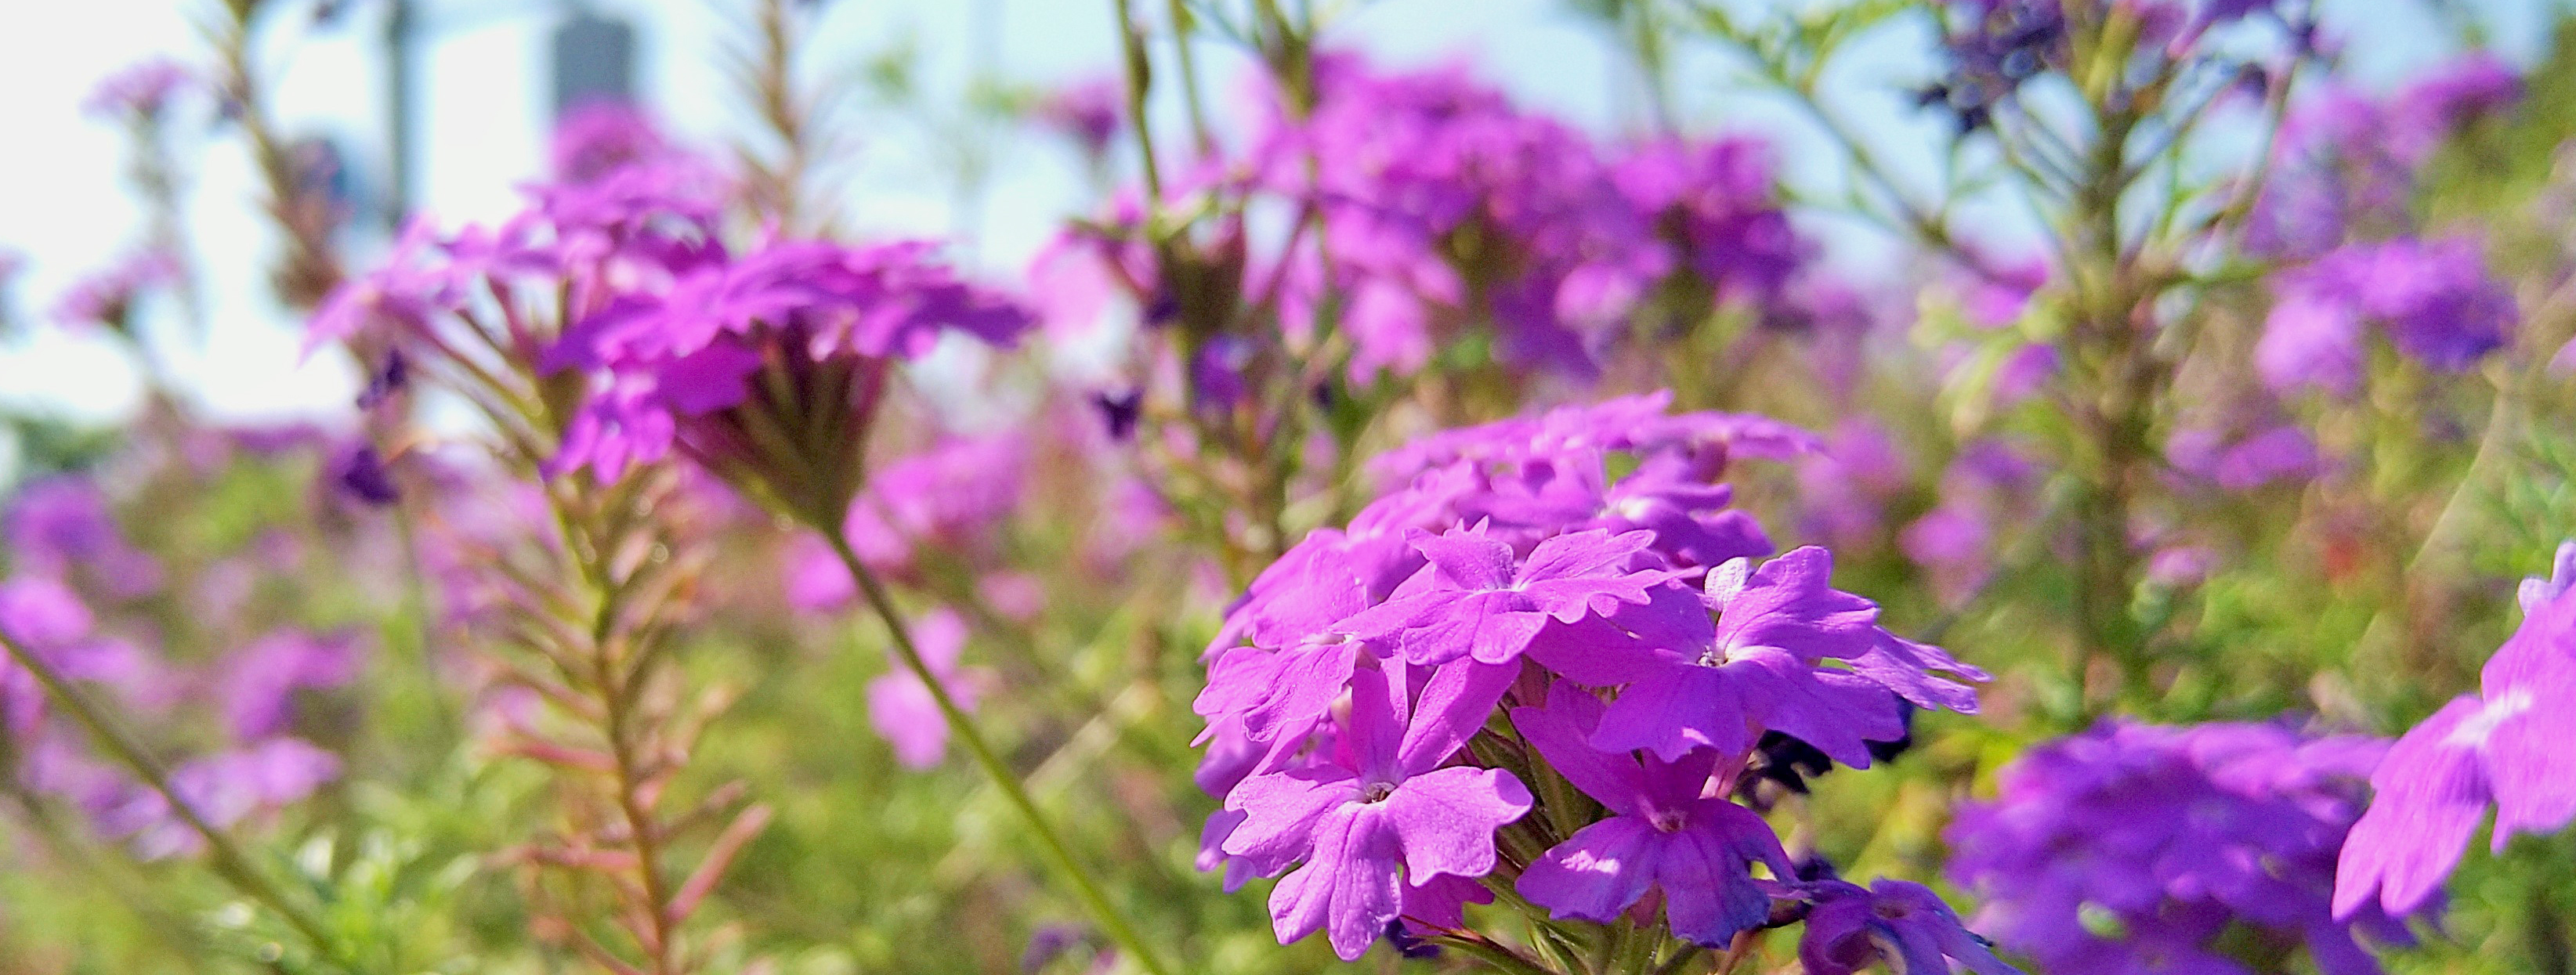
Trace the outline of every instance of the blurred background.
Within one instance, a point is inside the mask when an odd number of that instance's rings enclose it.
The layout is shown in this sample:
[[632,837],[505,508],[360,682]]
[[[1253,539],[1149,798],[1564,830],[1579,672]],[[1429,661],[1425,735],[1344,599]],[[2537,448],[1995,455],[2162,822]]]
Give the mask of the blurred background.
[[[336,0],[319,4],[295,37],[268,37],[275,103],[286,131],[327,160],[351,215],[342,232],[358,267],[387,243],[390,212],[401,205],[449,223],[498,219],[514,209],[514,187],[542,167],[546,131],[563,97],[622,89],[683,137],[719,146],[749,111],[728,69],[753,40],[747,3],[703,0]],[[1109,0],[814,0],[822,9],[802,70],[809,84],[844,95],[824,110],[847,150],[829,164],[857,231],[952,235],[995,280],[1016,273],[1056,225],[1097,197],[1076,151],[1009,123],[1048,89],[1111,75],[1116,43]],[[212,0],[86,0],[15,4],[0,45],[0,130],[10,148],[0,186],[0,254],[9,254],[0,295],[20,321],[45,322],[77,280],[133,248],[142,217],[124,176],[119,126],[84,114],[83,97],[100,77],[151,57],[197,58]],[[339,358],[299,356],[298,323],[276,306],[259,271],[276,242],[253,204],[255,179],[238,140],[206,139],[181,156],[198,308],[140,308],[147,331],[184,312],[204,315],[207,343],[171,349],[164,367],[213,419],[271,420],[335,414],[358,382]],[[1645,127],[1651,112],[1595,3],[1570,0],[1358,0],[1340,5],[1334,36],[1391,67],[1463,60],[1523,102],[1605,133]],[[2521,65],[2537,59],[2556,0],[2323,0],[2323,18],[2344,31],[2346,68],[2365,83],[2391,84],[2476,36]],[[0,408],[85,425],[113,424],[140,405],[137,367],[111,335],[22,327],[0,345]],[[1757,130],[1777,140],[1791,185],[1830,194],[1841,179],[1795,110],[1730,84],[1733,65],[1685,56],[1674,67],[1677,121],[1685,131]],[[1935,73],[1922,40],[1886,32],[1827,81],[1832,98],[1891,145],[1927,145],[1945,122],[1911,108],[1906,91]],[[1815,226],[1833,262],[1865,279],[1890,253],[1858,229]],[[1199,70],[1220,98],[1239,90],[1245,63],[1223,44],[1207,44]],[[2022,210],[1999,204],[1985,225],[2006,242]],[[14,472],[15,442],[0,443],[0,480]]]

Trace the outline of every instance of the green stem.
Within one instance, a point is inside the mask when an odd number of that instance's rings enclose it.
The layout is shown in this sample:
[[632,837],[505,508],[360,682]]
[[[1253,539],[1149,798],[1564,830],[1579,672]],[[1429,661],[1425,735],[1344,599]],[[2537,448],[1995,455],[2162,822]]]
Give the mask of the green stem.
[[15,637],[0,631],[0,648],[38,679],[51,697],[76,719],[93,738],[165,800],[175,815],[206,842],[217,874],[245,895],[274,911],[310,943],[315,950],[344,968],[349,967],[335,940],[327,935],[318,919],[288,899],[225,834],[206,821],[190,802],[175,791],[163,766],[135,738],[69,683],[51,664],[22,645]]
[[1557,975],[1545,968],[1523,957],[1504,946],[1472,935],[1457,936],[1441,935],[1428,940],[1454,949],[1485,963],[1497,970],[1522,975]]
[[1094,915],[1104,933],[1151,975],[1169,975],[1165,967],[1123,915],[1110,902],[1012,772],[975,727],[938,677],[927,666],[884,586],[864,564],[835,525],[813,525],[850,572],[864,598],[888,630],[895,648],[904,665],[924,684],[951,729],[1034,834],[1047,858],[1063,873],[1086,908]]

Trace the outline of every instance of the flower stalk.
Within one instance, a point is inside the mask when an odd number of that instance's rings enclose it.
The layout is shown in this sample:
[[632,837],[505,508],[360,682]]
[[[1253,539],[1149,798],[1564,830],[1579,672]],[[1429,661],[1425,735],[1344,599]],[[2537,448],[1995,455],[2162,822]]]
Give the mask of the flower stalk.
[[1152,975],[1167,975],[1169,970],[1078,861],[1067,844],[1010,769],[975,726],[922,656],[885,586],[865,564],[834,523],[809,524],[824,539],[851,574],[868,606],[886,627],[899,658],[929,692],[951,730],[1036,837],[1046,858],[1060,871],[1103,930],[1142,969]]
[[226,833],[214,826],[173,785],[165,768],[151,752],[108,713],[73,686],[57,668],[9,634],[0,631],[0,645],[13,661],[36,677],[49,697],[74,717],[92,739],[168,804],[174,816],[206,843],[215,873],[240,893],[275,913],[308,942],[313,950],[337,964],[346,964],[338,943],[310,910],[289,898]]

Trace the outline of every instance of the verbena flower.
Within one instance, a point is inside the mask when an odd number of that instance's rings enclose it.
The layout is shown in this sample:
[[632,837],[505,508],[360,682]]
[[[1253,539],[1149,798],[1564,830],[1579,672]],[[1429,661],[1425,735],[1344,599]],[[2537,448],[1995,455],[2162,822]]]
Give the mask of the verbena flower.
[[[871,681],[866,689],[869,723],[892,745],[898,762],[911,769],[935,768],[943,760],[950,729],[927,684],[900,663],[889,650],[890,672]],[[910,630],[925,664],[960,708],[971,713],[993,681],[993,674],[980,668],[960,668],[959,661],[969,634],[965,621],[952,610],[940,608],[922,616]]]
[[1339,957],[1355,960],[1402,913],[1404,881],[1419,888],[1438,876],[1482,877],[1495,867],[1494,830],[1526,814],[1533,801],[1526,787],[1506,771],[1445,764],[1492,709],[1514,676],[1514,669],[1461,659],[1434,670],[1416,700],[1407,690],[1410,667],[1391,659],[1384,666],[1357,670],[1351,676],[1349,716],[1337,724],[1330,748],[1309,765],[1248,776],[1227,795],[1227,809],[1244,816],[1222,847],[1266,873],[1303,861],[1274,888],[1270,903],[1276,933],[1284,943],[1323,929]]
[[131,334],[137,324],[134,318],[140,300],[151,292],[178,284],[184,271],[176,257],[161,250],[145,249],[127,253],[110,266],[79,279],[58,299],[53,309],[53,319],[62,324],[74,326],[101,326],[122,334]]
[[934,244],[911,242],[854,247],[824,242],[780,241],[720,264],[690,270],[662,294],[631,297],[571,326],[548,364],[596,374],[599,391],[567,436],[562,466],[598,465],[605,473],[676,449],[731,483],[763,493],[814,524],[835,524],[860,485],[867,431],[895,361],[925,355],[943,332],[956,331],[995,345],[1009,345],[1031,322],[1027,312],[997,293],[966,284],[936,257]]
[[2542,598],[2481,671],[2479,693],[2459,696],[2403,735],[2370,778],[2376,794],[2344,848],[2334,890],[2337,916],[2367,917],[2379,912],[2408,913],[2427,903],[2450,874],[2492,805],[2496,810],[2490,843],[2499,852],[2518,833],[2552,833],[2576,818],[2576,761],[2566,746],[2576,738],[2576,603],[2561,586],[2565,573],[2553,572],[2553,580],[2525,590]]
[[1272,912],[1283,940],[1324,928],[1343,958],[1355,957],[1396,922],[1412,938],[1456,929],[1479,879],[1496,870],[1494,839],[1533,806],[1522,782],[1461,746],[1499,735],[1498,709],[1527,751],[1608,807],[1611,816],[1564,837],[1545,833],[1548,854],[1501,877],[1561,917],[1608,921],[1656,890],[1677,934],[1717,946],[1808,892],[1757,881],[1756,865],[1785,878],[1789,864],[1762,817],[1725,799],[1769,733],[1858,767],[1873,761],[1871,743],[1903,740],[1910,707],[1974,708],[1975,669],[1877,626],[1875,605],[1828,585],[1829,556],[1807,548],[1754,567],[1770,544],[1717,481],[1734,457],[1794,458],[1815,445],[1811,435],[1761,418],[1709,413],[1666,415],[1662,395],[1625,398],[1423,437],[1370,465],[1379,478],[1400,486],[1363,508],[1345,529],[1316,530],[1253,580],[1209,650],[1209,682],[1193,706],[1209,723],[1200,786],[1226,800],[1203,834],[1202,868],[1228,870],[1228,883],[1296,868],[1273,892]]
[[116,599],[144,596],[159,589],[165,576],[157,559],[132,545],[113,518],[107,499],[91,479],[64,474],[20,486],[6,514],[6,531],[15,570],[55,578],[78,578]]
[[252,741],[288,730],[293,713],[294,696],[300,691],[330,689],[346,684],[358,675],[362,645],[355,633],[343,632],[318,635],[291,628],[272,632],[224,658],[219,692],[225,716],[235,737]]
[[2475,241],[2455,238],[2428,243],[2403,238],[2382,243],[2348,245],[2275,277],[2276,302],[2255,352],[2257,368],[2269,386],[2284,392],[2312,384],[2344,397],[2356,393],[2362,378],[2364,327],[2377,328],[2400,353],[2438,371],[2458,372],[2471,368],[2480,357],[2503,346],[2518,316],[2510,290],[2490,276]]
[[2270,174],[2248,219],[2246,244],[2251,253],[2295,260],[2313,258],[2348,242],[2397,236],[2414,228],[2409,208],[2420,169],[2461,126],[2511,106],[2520,97],[2520,85],[2510,67],[2482,53],[2426,75],[2413,86],[2383,99],[2341,85],[2330,85],[2292,111],[2275,142]]
[[84,114],[103,119],[150,118],[159,116],[172,100],[203,84],[190,68],[168,57],[154,57],[126,67],[101,79],[81,104]]
[[1114,78],[1094,78],[1055,89],[1034,109],[1037,120],[1073,140],[1086,156],[1095,159],[1105,156],[1124,129],[1125,93],[1123,80]]
[[1852,975],[1874,964],[1883,964],[1888,971],[1904,973],[1942,973],[1950,970],[1953,959],[1979,975],[2001,975],[2015,970],[1998,959],[1984,940],[1966,930],[1953,910],[1928,887],[1906,881],[1881,879],[1865,887],[1838,880],[1821,880],[1811,886],[1815,903],[1806,918],[1798,952],[1805,975]]
[[1769,919],[1772,897],[1752,877],[1750,866],[1761,863],[1782,878],[1794,873],[1776,835],[1759,815],[1722,797],[1702,796],[1725,750],[1695,748],[1674,761],[1593,747],[1594,733],[1604,714],[1600,700],[1570,683],[1555,684],[1545,708],[1521,707],[1510,712],[1515,727],[1556,772],[1611,811],[1611,817],[1584,827],[1529,866],[1516,882],[1519,893],[1557,915],[1609,924],[1653,890],[1659,890],[1674,935],[1697,944],[1718,944]]
[[2361,810],[2360,783],[2386,747],[2372,738],[2307,735],[2285,725],[2214,723],[2174,729],[2110,718],[2089,731],[2034,748],[2001,771],[1996,799],[1966,805],[1945,835],[1953,851],[1947,873],[1984,899],[1977,923],[2011,949],[2031,957],[2050,973],[2128,972],[2142,970],[2251,971],[2223,955],[2216,939],[2231,924],[2249,925],[2304,944],[2321,969],[2342,974],[2378,971],[2354,938],[2358,929],[2383,942],[2405,942],[2403,925],[2376,911],[2338,921],[2329,910],[2339,851]]

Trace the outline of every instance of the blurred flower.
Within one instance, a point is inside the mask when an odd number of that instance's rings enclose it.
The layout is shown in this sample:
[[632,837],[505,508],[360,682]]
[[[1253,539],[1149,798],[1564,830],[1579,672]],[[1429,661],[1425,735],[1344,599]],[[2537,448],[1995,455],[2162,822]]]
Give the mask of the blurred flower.
[[1882,962],[1890,972],[1939,974],[1951,970],[1952,959],[1979,975],[2004,975],[2018,971],[1996,957],[1983,939],[1965,929],[1957,914],[1928,887],[1908,881],[1881,879],[1867,888],[1837,880],[1818,881],[1815,903],[1807,915],[1799,949],[1803,975],[1851,975]]
[[325,690],[342,686],[356,677],[360,660],[360,641],[354,632],[340,632],[318,636],[290,627],[272,632],[226,657],[219,671],[224,712],[234,735],[241,740],[254,740],[286,731],[291,723],[293,696],[300,690]]
[[1051,91],[1037,106],[1035,116],[1039,121],[1072,139],[1087,157],[1097,159],[1105,156],[1123,129],[1125,110],[1125,88],[1121,78],[1101,77],[1070,84]]
[[158,117],[170,101],[200,84],[191,70],[173,59],[157,56],[121,69],[99,81],[82,104],[82,111],[93,117],[113,120]]
[[[890,672],[869,682],[866,693],[870,724],[892,745],[898,762],[911,769],[935,768],[942,760],[950,728],[928,686],[889,649]],[[915,620],[910,630],[915,646],[931,672],[961,709],[970,713],[993,680],[991,673],[980,668],[960,668],[958,662],[968,637],[968,628],[955,612],[941,607]]]
[[2429,243],[2403,238],[2379,244],[2348,244],[2307,265],[2281,272],[2274,279],[2276,301],[2256,350],[2256,366],[2269,386],[2284,393],[2311,384],[2345,397],[2357,393],[2362,376],[2362,327],[2367,324],[2382,329],[2399,352],[2442,372],[2465,372],[2482,356],[2504,345],[2518,315],[2511,293],[2488,274],[2476,242],[2458,237]]
[[556,124],[549,139],[549,178],[565,184],[587,184],[629,167],[690,163],[689,158],[666,140],[652,118],[638,106],[614,99],[589,101],[569,109]]
[[2353,937],[2357,927],[2384,943],[2407,943],[2404,926],[2377,912],[2345,922],[2329,915],[2338,852],[2360,811],[2360,783],[2386,747],[2374,738],[2306,735],[2285,725],[2216,723],[2175,728],[2108,719],[2089,731],[2035,747],[2002,769],[1995,800],[1966,804],[1944,836],[1954,850],[1946,872],[1984,898],[1977,924],[2052,974],[2123,973],[2147,970],[2250,972],[2221,954],[2217,935],[2235,923],[2302,940],[2320,969],[2348,974],[2379,971]]
[[[182,763],[171,771],[169,780],[174,793],[210,825],[220,830],[238,824],[257,813],[301,801],[338,777],[342,766],[338,756],[297,738],[271,738],[237,749]],[[130,787],[116,805],[94,810],[94,820],[104,834],[128,839],[139,858],[156,859],[199,852],[204,841],[174,813],[167,796],[137,784]]]
[[21,487],[9,507],[5,526],[16,571],[59,579],[72,578],[76,573],[113,599],[132,599],[158,590],[164,576],[160,565],[151,555],[133,546],[113,519],[107,499],[89,478],[63,475],[38,480]]
[[142,250],[127,254],[108,267],[80,279],[58,299],[52,315],[61,325],[99,325],[123,334],[131,334],[137,325],[133,317],[137,301],[153,290],[174,286],[180,282],[183,272],[177,259],[164,251]]
[[368,505],[380,507],[393,505],[400,500],[401,491],[384,461],[371,444],[359,442],[339,451],[330,466],[330,477],[337,490],[349,497]]

